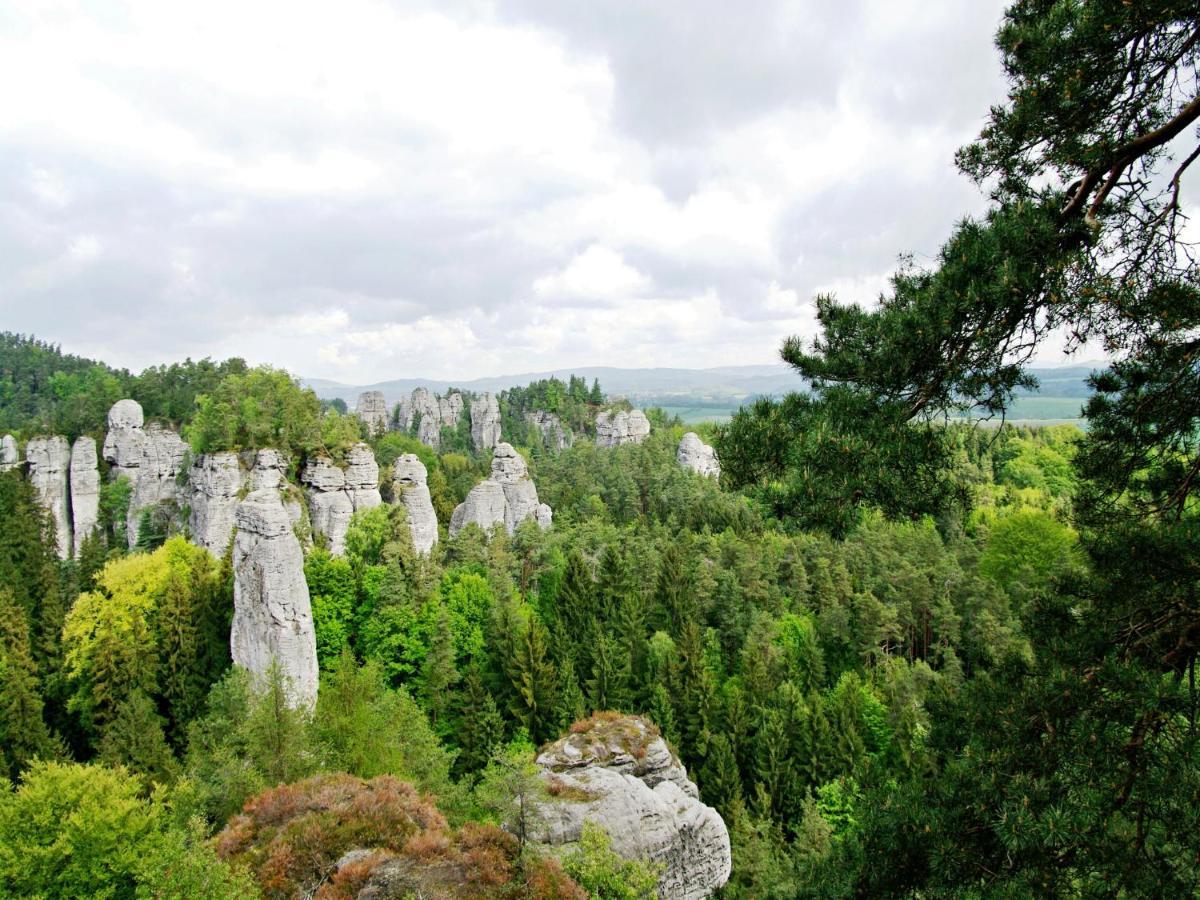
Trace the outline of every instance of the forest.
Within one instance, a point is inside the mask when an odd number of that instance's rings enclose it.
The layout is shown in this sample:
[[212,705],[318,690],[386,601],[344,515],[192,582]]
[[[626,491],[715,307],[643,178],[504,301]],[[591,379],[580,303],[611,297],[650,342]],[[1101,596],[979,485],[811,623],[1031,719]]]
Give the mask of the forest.
[[[398,430],[373,433],[343,406],[321,401],[287,372],[238,361],[189,360],[130,374],[26,335],[0,335],[0,428],[22,444],[43,433],[102,438],[110,405],[126,396],[185,439],[190,454],[277,448],[292,478],[317,456],[338,460],[364,440],[385,472],[406,453],[421,459],[442,533],[431,553],[417,553],[401,506],[389,502],[353,514],[340,556],[310,540],[304,557],[321,679],[315,708],[295,707],[279,670],[258,682],[230,663],[233,561],[193,545],[179,516],[146,514],[132,549],[125,540],[129,490],[102,465],[98,527],[73,560],[59,560],[52,524],[19,468],[0,474],[0,896],[354,897],[383,857],[403,860],[412,896],[656,897],[656,865],[619,856],[601,828],[560,859],[526,841],[525,806],[547,789],[532,760],[550,741],[636,713],[653,725],[729,829],[733,867],[721,897],[1193,897],[1200,888],[1200,770],[1195,663],[1200,644],[1200,289],[1183,211],[1185,177],[1195,158],[1200,25],[1193,4],[1167,0],[1016,0],[996,35],[1010,92],[956,162],[990,199],[985,215],[959,222],[932,264],[902,264],[877,305],[817,298],[818,338],[788,340],[781,354],[812,389],[744,406],[729,423],[696,428],[721,459],[719,480],[688,472],[675,457],[685,427],[663,410],[647,410],[652,432],[641,444],[596,447],[595,416],[629,405],[580,379],[550,380],[500,394],[501,433],[520,453],[554,524],[444,531],[453,511],[489,472],[490,455],[449,429],[437,450]],[[1091,377],[1085,429],[1005,425],[1014,398],[1037,388],[1027,369],[1039,350],[1062,339],[1070,350],[1099,344],[1110,362]],[[570,447],[548,451],[526,414],[551,412],[576,433]],[[361,846],[380,854],[338,862]]]

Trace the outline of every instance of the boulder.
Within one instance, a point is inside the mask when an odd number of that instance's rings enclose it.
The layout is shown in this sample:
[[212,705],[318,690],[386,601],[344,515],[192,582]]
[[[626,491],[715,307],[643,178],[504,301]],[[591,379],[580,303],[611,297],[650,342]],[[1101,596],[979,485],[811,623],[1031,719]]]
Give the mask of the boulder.
[[728,881],[731,869],[731,849],[727,827],[717,811],[701,802],[695,785],[653,725],[643,718],[603,712],[573,726],[570,734],[544,748],[537,760],[550,793],[534,810],[532,838],[558,856],[577,848],[586,821],[602,826],[612,840],[612,850],[628,859],[642,859],[662,866],[658,889],[663,900],[696,900],[710,896]]
[[387,431],[389,422],[389,412],[384,394],[379,391],[367,391],[360,394],[357,402],[356,411],[358,419],[366,425],[369,434],[374,435],[382,434]]
[[190,505],[190,529],[193,542],[206,549],[215,556],[220,557],[226,552],[233,534],[238,498],[244,478],[237,454],[227,451],[200,455],[193,463],[189,471]]
[[677,450],[677,461],[683,466],[703,476],[720,478],[720,466],[713,447],[704,443],[695,432],[688,432],[682,438]]
[[601,447],[613,447],[629,444],[641,444],[650,433],[651,427],[649,421],[641,410],[636,409],[631,411],[601,412],[596,417],[596,446]]
[[233,661],[261,680],[275,660],[287,680],[289,700],[293,705],[310,709],[315,705],[318,686],[318,668],[310,596],[305,579],[303,551],[277,489],[264,488],[254,491],[238,504],[236,515],[237,530],[233,550],[234,588],[234,613],[231,630],[231,653]]
[[17,467],[20,463],[20,456],[18,446],[14,437],[10,434],[5,434],[0,440],[0,472],[5,472]]
[[470,522],[477,524],[486,531],[496,524],[503,524],[508,533],[513,533],[518,525],[526,519],[533,518],[543,527],[549,527],[552,515],[549,506],[540,503],[534,483],[529,476],[525,461],[511,445],[501,441],[494,448],[490,477],[472,488],[465,500],[454,510],[448,532],[453,536]]
[[493,393],[487,392],[471,401],[470,409],[472,444],[476,450],[491,450],[501,439],[501,421],[498,400]]
[[414,548],[418,554],[429,554],[438,541],[438,522],[427,483],[427,469],[415,454],[404,454],[397,459],[393,466],[392,487],[394,499],[405,506]]
[[54,525],[57,551],[60,558],[66,559],[71,556],[73,549],[69,511],[69,476],[71,449],[66,437],[56,435],[35,437],[27,442],[26,453],[29,479],[35,490],[38,502],[49,514]]
[[70,461],[70,501],[72,513],[74,540],[74,555],[78,557],[85,539],[95,531],[98,523],[98,511],[100,495],[100,480],[96,442],[91,436],[79,436],[72,446]]
[[526,420],[539,432],[543,446],[547,449],[553,451],[561,451],[570,446],[573,441],[573,434],[570,429],[563,426],[558,416],[545,411],[537,410],[526,414]]

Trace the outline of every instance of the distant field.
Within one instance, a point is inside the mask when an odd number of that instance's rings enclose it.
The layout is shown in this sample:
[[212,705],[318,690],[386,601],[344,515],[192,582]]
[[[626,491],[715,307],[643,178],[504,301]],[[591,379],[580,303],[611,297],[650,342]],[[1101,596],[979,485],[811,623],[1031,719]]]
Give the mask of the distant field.
[[[1086,401],[1082,398],[1032,396],[1034,397],[1017,397],[1005,420],[1010,424],[1035,425],[1070,424],[1082,425],[1080,413]],[[709,403],[701,405],[662,405],[663,409],[670,414],[678,415],[683,422],[689,424],[704,422],[727,423],[740,406],[735,404],[723,405]]]
[[676,415],[686,424],[692,424],[706,422],[724,423],[729,421],[738,408],[734,406],[724,407],[704,406],[665,406],[661,407],[669,414]]

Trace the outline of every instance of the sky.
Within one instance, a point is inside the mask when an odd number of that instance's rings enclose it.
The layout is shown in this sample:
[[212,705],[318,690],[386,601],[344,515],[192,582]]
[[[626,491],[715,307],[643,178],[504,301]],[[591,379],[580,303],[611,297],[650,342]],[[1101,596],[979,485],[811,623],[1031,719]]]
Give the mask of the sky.
[[954,150],[974,137],[1005,88],[992,38],[1005,3],[991,0],[521,0],[413,2],[71,2],[6,0],[0,6],[0,317],[0,329],[29,333],[130,370],[183,358],[240,356],[305,375],[361,384],[401,377],[458,379],[586,365],[703,367],[774,362],[785,336],[814,334],[813,297],[820,292],[867,304],[878,298],[902,253],[929,263],[957,220],[984,209],[984,197],[953,165]]

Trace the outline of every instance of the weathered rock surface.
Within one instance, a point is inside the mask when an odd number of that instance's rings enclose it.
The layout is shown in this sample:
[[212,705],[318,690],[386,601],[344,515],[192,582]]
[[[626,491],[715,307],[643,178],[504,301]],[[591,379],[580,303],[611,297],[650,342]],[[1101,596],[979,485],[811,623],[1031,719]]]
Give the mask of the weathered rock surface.
[[666,900],[690,900],[708,897],[728,881],[731,869],[731,851],[727,827],[718,813],[698,800],[698,790],[651,723],[638,717],[601,714],[588,721],[588,727],[548,746],[536,760],[553,792],[536,808],[533,839],[560,854],[577,847],[586,821],[598,824],[611,836],[613,850],[625,858],[646,860],[663,865],[658,895]]
[[359,442],[347,453],[347,466],[343,469],[326,457],[310,459],[301,477],[308,490],[310,518],[314,532],[324,536],[331,554],[343,555],[345,551],[345,539],[354,511],[379,506],[382,501],[378,484],[379,472],[371,447]]
[[389,410],[383,393],[379,391],[367,391],[360,394],[357,402],[356,411],[358,419],[367,426],[368,432],[372,435],[382,434],[388,429],[389,419]]
[[701,475],[712,477],[720,477],[720,466],[713,447],[704,443],[695,432],[688,432],[682,438],[677,450],[677,461],[683,466]]
[[20,456],[17,443],[14,437],[10,434],[6,434],[0,440],[0,472],[8,471],[18,466],[20,462]]
[[494,447],[491,474],[489,478],[472,488],[465,500],[454,510],[448,532],[453,536],[469,523],[477,524],[486,531],[496,524],[503,524],[508,533],[513,533],[518,525],[526,519],[533,518],[543,527],[550,526],[552,515],[550,507],[539,502],[535,485],[529,476],[525,461],[511,445],[501,441]]
[[249,479],[249,484],[251,492],[265,489],[280,489],[285,484],[288,466],[288,462],[282,452],[272,448],[265,448],[254,452],[253,464]]
[[185,463],[188,447],[178,434],[156,422],[152,423],[144,429],[141,461],[129,507],[127,521],[127,532],[130,548],[136,544],[142,512],[164,503],[176,503],[179,495],[178,477]]
[[85,539],[94,532],[98,522],[100,483],[96,442],[91,436],[79,436],[72,446],[70,462],[70,496],[74,541],[74,555],[78,556]]
[[275,660],[288,681],[289,699],[295,705],[311,708],[315,705],[318,685],[318,668],[310,597],[303,570],[303,551],[277,489],[263,488],[250,493],[237,507],[236,518],[237,531],[233,551],[234,583],[234,614],[231,631],[231,653],[233,662],[261,678]]
[[428,389],[421,387],[414,390],[407,401],[402,400],[398,407],[397,425],[400,430],[411,433],[416,425],[416,436],[422,443],[435,448],[440,446],[442,428],[456,428],[463,415],[464,403],[461,393],[453,391],[442,397],[432,394]]
[[471,401],[470,410],[472,443],[475,450],[486,450],[494,448],[501,438],[501,420],[498,400],[493,393],[487,392]]
[[392,486],[394,499],[405,506],[414,548],[418,554],[429,554],[438,541],[438,523],[427,482],[427,469],[415,454],[404,454],[397,459],[393,467]]
[[650,433],[651,427],[649,421],[641,410],[635,409],[629,412],[619,411],[615,413],[603,412],[597,415],[596,424],[596,444],[600,447],[613,447],[629,444],[640,444]]
[[219,557],[227,551],[233,532],[239,493],[244,479],[237,454],[227,451],[200,455],[193,463],[189,471],[190,505],[190,529],[193,542]]
[[123,399],[113,405],[108,414],[108,427],[102,451],[104,458],[110,465],[110,477],[113,481],[125,476],[135,487],[140,471],[145,437],[143,410],[139,403],[131,399]]
[[570,429],[562,425],[561,421],[557,415],[544,411],[538,410],[526,414],[526,419],[541,435],[542,444],[549,450],[556,451],[564,450],[572,444],[574,435]]
[[70,456],[70,445],[65,437],[56,435],[35,437],[29,440],[26,447],[26,457],[28,468],[28,476],[35,490],[38,502],[51,516],[55,530],[57,552],[60,558],[66,559],[71,556],[73,548],[68,503]]

